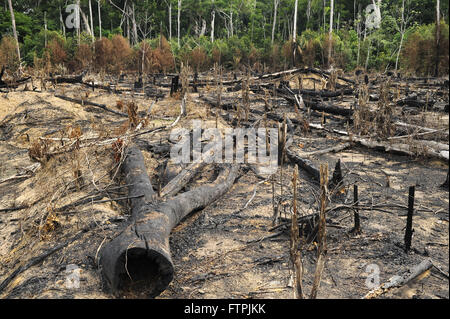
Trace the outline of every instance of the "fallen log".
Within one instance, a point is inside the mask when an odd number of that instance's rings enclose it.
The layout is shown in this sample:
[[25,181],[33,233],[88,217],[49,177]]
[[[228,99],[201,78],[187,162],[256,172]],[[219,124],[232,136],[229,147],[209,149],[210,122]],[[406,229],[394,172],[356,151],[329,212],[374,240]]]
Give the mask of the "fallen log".
[[294,152],[292,151],[288,148],[286,148],[286,154],[291,161],[296,164],[301,168],[308,172],[316,181],[320,181],[320,172],[319,170],[310,160],[302,158]]
[[31,76],[30,76],[17,80],[13,82],[6,82],[2,80],[6,67],[3,66],[0,72],[0,88],[17,88],[19,85],[28,81],[31,79]]
[[93,89],[101,89],[106,91],[115,93],[116,94],[120,94],[124,92],[129,92],[133,90],[131,89],[118,89],[109,85],[105,85],[93,82],[89,83],[90,82],[80,82],[84,85]]
[[56,84],[61,83],[67,83],[71,84],[78,83],[83,83],[83,78],[86,72],[81,73],[83,74],[72,76],[59,76],[48,78],[45,79],[45,80]]
[[[337,115],[348,117],[352,116],[355,111],[351,109],[348,109],[333,105],[326,105],[326,104],[310,100],[303,99],[304,104],[306,107],[316,111]],[[295,95],[287,90],[281,90],[280,95],[284,98],[291,104],[295,104],[300,108],[303,106],[299,105],[296,98],[295,100]]]
[[325,104],[312,101],[308,100],[304,100],[304,103],[306,107],[316,111],[323,112],[331,114],[344,116],[346,117],[350,117],[352,116],[354,112],[352,109],[348,109],[333,105],[325,105]]
[[154,193],[145,170],[142,156],[136,147],[130,147],[128,151],[132,156],[129,160],[124,162],[122,169],[126,179],[127,184],[131,184],[128,192],[135,194],[145,194],[145,200],[137,199],[131,202],[132,214],[128,227],[104,247],[101,252],[101,263],[104,276],[116,295],[128,291],[148,297],[155,297],[165,290],[173,278],[174,274],[174,269],[170,253],[169,236],[172,229],[189,213],[207,206],[225,194],[232,186],[239,173],[239,166],[227,166],[220,174],[214,183],[205,185],[179,195],[164,202],[155,202],[152,197]]
[[117,111],[114,110],[109,108],[105,105],[104,104],[100,104],[84,100],[81,100],[73,98],[67,97],[68,96],[58,95],[56,93],[55,97],[74,103],[76,103],[82,105],[88,105],[98,107],[104,110],[124,117],[128,117],[128,115],[124,113]]
[[424,144],[419,141],[412,141],[416,144],[410,144],[412,145],[395,143],[390,144],[364,138],[353,136],[341,136],[341,140],[348,142],[356,142],[356,143],[371,149],[373,149],[390,153],[396,153],[402,155],[413,156],[417,156],[421,152],[427,157],[440,159],[449,162],[449,151],[442,149],[434,149],[430,148],[428,143]]
[[166,197],[173,196],[183,189],[186,184],[207,164],[203,161],[200,162],[195,162],[191,164],[181,172],[174,178],[162,189],[161,193],[161,197]]

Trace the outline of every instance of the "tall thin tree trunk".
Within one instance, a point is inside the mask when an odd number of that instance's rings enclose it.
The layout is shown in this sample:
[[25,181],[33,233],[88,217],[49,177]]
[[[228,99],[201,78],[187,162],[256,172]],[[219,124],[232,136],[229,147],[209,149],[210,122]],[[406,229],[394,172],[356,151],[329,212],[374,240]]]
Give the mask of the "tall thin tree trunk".
[[311,0],[308,0],[307,5],[307,12],[306,10],[307,21],[306,25],[308,29],[309,24],[309,22],[311,15]]
[[365,71],[367,71],[369,62],[370,54],[371,45],[372,41],[370,37],[368,41],[369,41],[369,42],[368,46],[366,59],[365,66]]
[[[215,11],[214,7],[212,11],[211,15],[212,13],[211,26],[211,42],[214,42],[214,34],[215,30],[214,32],[215,22]],[[214,4],[214,1],[213,2]]]
[[332,50],[332,44],[333,36],[332,38],[333,26],[334,7],[334,0],[331,0],[330,20],[329,38],[328,57],[328,64],[329,68],[331,66]]
[[405,23],[404,13],[405,7],[405,0],[402,0],[401,23],[400,29],[401,35],[400,43],[399,48],[397,54],[395,66],[395,73],[397,73],[398,69],[399,56],[400,56],[404,38],[405,28],[406,28]]
[[233,12],[230,4],[230,23],[231,35],[233,38],[234,34],[233,18]]
[[182,0],[178,0],[178,5],[177,22],[177,36],[178,46],[180,46],[180,24],[181,14],[181,10]]
[[11,0],[8,0],[9,7],[10,11],[13,34],[15,39],[16,45],[16,50],[19,62],[19,66],[21,62],[21,60],[20,49],[17,32],[16,27],[15,17],[13,8]]
[[45,45],[44,47],[46,48],[48,44],[47,33],[47,20],[46,16],[47,12],[45,10],[44,15],[44,45]]
[[66,38],[66,35],[65,24],[63,20],[61,5],[59,8],[59,14],[61,15],[59,15],[61,27],[62,29],[63,37]]
[[360,11],[358,11],[357,28],[358,44],[357,57],[357,61],[356,65],[357,67],[359,66],[360,58],[361,40],[361,16]]
[[89,22],[87,17],[84,12],[80,9],[81,16],[83,20],[85,27],[86,30],[89,35],[93,36],[93,33],[89,25]]
[[172,5],[173,4],[169,3],[169,41],[172,37]]
[[293,65],[295,65],[296,51],[297,47],[296,43],[297,37],[297,20],[298,4],[298,0],[295,0],[294,10],[293,29],[292,39],[293,47]]
[[132,6],[132,19],[133,33],[134,45],[135,45],[139,42],[137,28],[136,20],[135,9],[135,5],[133,1]]
[[98,9],[99,23],[99,38],[102,39],[102,27],[101,10],[101,5],[100,0],[97,0],[98,5]]
[[436,78],[439,74],[440,51],[440,0],[437,0],[436,3],[436,52],[435,71],[435,76]]
[[80,15],[81,11],[80,0],[77,0],[76,4],[77,6],[77,33],[78,45],[82,44],[81,43],[81,30]]
[[88,4],[89,6],[90,21],[90,25],[92,34],[92,41],[94,44],[95,40],[94,25],[93,19],[93,16],[91,0],[89,0]]
[[280,0],[274,0],[274,10],[273,21],[272,32],[271,39],[271,43],[273,46],[275,33],[277,18],[277,12],[279,1]]

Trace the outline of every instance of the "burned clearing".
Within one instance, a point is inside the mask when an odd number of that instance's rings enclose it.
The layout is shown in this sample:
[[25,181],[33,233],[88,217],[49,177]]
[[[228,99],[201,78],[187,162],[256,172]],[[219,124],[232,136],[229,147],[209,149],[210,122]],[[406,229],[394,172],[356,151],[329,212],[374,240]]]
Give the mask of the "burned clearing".
[[[0,97],[0,295],[4,298],[291,298],[297,296],[324,298],[449,298],[449,205],[448,192],[449,78],[401,78],[387,74],[343,73],[312,68],[302,68],[267,74],[225,72],[217,66],[209,72],[195,73],[186,67],[178,74],[155,74],[141,80],[133,74],[102,79],[90,74],[37,81],[33,78],[3,85]],[[192,120],[201,120],[205,128],[277,128],[279,163],[276,173],[269,175],[254,164],[172,163],[170,133],[175,128],[193,129]],[[79,287],[68,286],[68,265],[78,266]],[[397,285],[377,287],[397,275],[402,276]],[[114,248],[114,240],[121,243],[121,253],[104,253]],[[163,229],[164,236],[155,235],[155,219]],[[412,233],[411,248],[404,246],[408,232]],[[412,212],[412,220],[407,228],[408,211]],[[413,201],[408,191],[415,186]],[[107,267],[114,269],[105,276]]]

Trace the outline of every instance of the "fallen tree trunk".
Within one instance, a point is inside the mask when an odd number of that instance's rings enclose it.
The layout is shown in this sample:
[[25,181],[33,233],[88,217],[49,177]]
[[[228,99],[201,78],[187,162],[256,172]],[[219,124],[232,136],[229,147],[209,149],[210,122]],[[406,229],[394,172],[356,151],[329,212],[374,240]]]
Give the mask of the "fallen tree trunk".
[[323,112],[331,114],[344,116],[346,117],[350,117],[352,116],[354,111],[352,109],[348,109],[333,105],[325,105],[325,104],[307,100],[304,100],[305,105],[306,107],[316,111]]
[[85,72],[82,73],[82,74],[74,76],[58,76],[50,78],[47,78],[44,80],[58,84],[59,83],[67,83],[71,84],[78,83],[83,83],[83,77],[85,74]]
[[28,81],[31,79],[31,76],[26,77],[15,81],[13,82],[8,83],[2,80],[6,67],[3,66],[0,72],[0,88],[17,88],[19,85]]
[[74,103],[76,103],[82,105],[88,105],[97,107],[101,108],[106,111],[125,117],[128,117],[128,115],[124,113],[117,111],[114,110],[109,108],[105,105],[92,102],[89,101],[76,99],[61,95],[55,95],[55,97]]
[[390,144],[358,137],[354,136],[344,136],[340,138],[347,142],[355,142],[359,144],[368,148],[386,152],[395,153],[402,155],[413,156],[417,156],[418,154],[422,154],[427,157],[435,158],[449,162],[449,151],[442,149],[434,149],[430,148],[428,143],[426,144],[420,143],[420,141],[413,141],[411,145],[405,144],[394,143]]
[[[304,105],[308,108],[313,110],[341,116],[350,117],[354,114],[354,110],[348,109],[333,105],[326,105],[326,104],[310,100],[304,100]],[[285,89],[280,89],[282,90],[278,90],[281,96],[287,100],[291,104],[297,104],[297,107],[301,108],[302,106],[298,104],[297,100],[292,91],[292,93]]]
[[232,186],[239,173],[239,166],[228,166],[221,173],[213,184],[208,184],[177,196],[164,202],[157,203],[152,201],[154,193],[147,175],[140,151],[135,147],[130,147],[128,153],[132,156],[124,162],[123,169],[127,184],[132,184],[129,188],[130,195],[140,193],[145,195],[144,199],[140,198],[132,201],[132,217],[127,228],[111,241],[102,249],[101,256],[102,270],[114,293],[118,294],[125,291],[131,291],[147,297],[155,297],[165,290],[173,278],[174,269],[170,253],[169,236],[172,229],[189,213],[207,206],[225,194]]
[[296,164],[301,168],[307,171],[316,181],[320,181],[320,172],[319,170],[310,160],[302,158],[288,148],[286,148],[286,153],[288,157],[292,162]]

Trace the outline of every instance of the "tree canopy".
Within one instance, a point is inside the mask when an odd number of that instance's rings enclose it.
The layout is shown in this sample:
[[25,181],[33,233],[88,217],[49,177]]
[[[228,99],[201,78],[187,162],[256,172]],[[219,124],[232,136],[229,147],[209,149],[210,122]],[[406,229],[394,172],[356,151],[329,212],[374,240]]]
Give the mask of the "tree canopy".
[[[204,68],[216,63],[232,68],[242,64],[255,69],[263,67],[282,68],[294,65],[327,66],[330,62],[338,67],[349,70],[359,67],[381,71],[395,68],[398,55],[400,68],[417,73],[429,73],[432,67],[424,67],[425,63],[416,64],[423,58],[431,60],[439,52],[444,73],[448,73],[448,1],[440,1],[440,46],[433,52],[436,31],[436,0],[334,0],[332,44],[328,39],[330,8],[330,0],[125,0],[79,0],[81,12],[79,37],[76,29],[66,27],[66,21],[71,13],[67,8],[78,1],[57,0],[53,1],[39,0],[12,1],[23,63],[32,67],[38,59],[45,58],[47,52],[55,49],[54,40],[58,42],[66,56],[59,61],[71,70],[84,63],[73,63],[82,44],[94,49],[93,42],[101,37],[110,40],[117,35],[126,38],[132,50],[142,52],[144,42],[149,44],[153,51],[161,45],[160,39],[164,38],[174,59],[173,68],[182,62],[193,63],[198,56],[204,56],[205,60],[199,68]],[[11,17],[7,0],[0,0],[0,37],[12,37]],[[381,23],[378,28],[369,28],[366,22],[372,13],[369,9],[373,4],[380,5]],[[294,5],[298,1],[296,44],[292,44]],[[327,49],[332,45],[332,61],[328,61]],[[301,53],[292,58],[293,49]],[[274,42],[270,41],[274,30]]]

